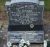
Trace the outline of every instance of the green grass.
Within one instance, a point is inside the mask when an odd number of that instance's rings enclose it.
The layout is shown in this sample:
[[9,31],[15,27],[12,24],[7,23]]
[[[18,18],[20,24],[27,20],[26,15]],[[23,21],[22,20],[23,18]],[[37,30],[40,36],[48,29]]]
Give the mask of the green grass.
[[0,0],[0,11],[1,11],[5,8],[3,7],[6,1],[7,0]]
[[0,0],[0,5],[4,5],[6,0]]
[[50,11],[50,0],[44,0],[45,4],[45,9],[49,11]]

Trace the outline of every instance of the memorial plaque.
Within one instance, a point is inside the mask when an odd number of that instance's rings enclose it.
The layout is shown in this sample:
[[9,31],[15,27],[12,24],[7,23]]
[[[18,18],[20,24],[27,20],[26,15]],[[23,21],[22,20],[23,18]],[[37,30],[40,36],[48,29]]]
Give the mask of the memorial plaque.
[[19,31],[17,32],[10,32],[9,35],[9,41],[17,43],[19,43],[21,39],[28,40],[31,42],[29,43],[43,43],[44,39],[44,32],[42,31],[37,32],[39,31],[35,32],[37,31],[32,32],[34,31]]
[[[16,3],[11,5],[10,9],[9,13],[10,11],[9,20],[10,25],[27,25],[32,24],[30,23],[37,24],[38,23],[40,19],[39,20],[40,17],[43,18],[41,17],[42,15],[39,16],[39,13],[37,12],[40,12],[37,5],[38,4],[26,2],[24,3]],[[42,10],[41,9],[41,11],[42,11]]]

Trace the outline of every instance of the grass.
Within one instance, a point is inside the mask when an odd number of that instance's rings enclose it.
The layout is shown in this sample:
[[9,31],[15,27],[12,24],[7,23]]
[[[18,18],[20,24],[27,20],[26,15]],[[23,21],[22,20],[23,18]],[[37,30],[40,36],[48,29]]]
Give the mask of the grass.
[[44,0],[45,4],[45,9],[49,11],[50,11],[50,0]]
[[0,10],[1,12],[4,8],[3,7],[6,1],[7,0],[0,0]]
[[4,5],[6,0],[0,0],[0,5]]

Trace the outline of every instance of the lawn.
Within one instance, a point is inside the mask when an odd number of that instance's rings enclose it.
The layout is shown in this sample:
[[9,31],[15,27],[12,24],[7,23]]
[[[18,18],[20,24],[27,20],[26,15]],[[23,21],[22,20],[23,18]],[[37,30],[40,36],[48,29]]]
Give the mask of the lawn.
[[49,11],[50,11],[50,0],[44,0],[45,4],[45,9]]
[[0,0],[0,5],[4,5],[4,4],[6,0]]
[[4,8],[3,7],[6,1],[7,0],[0,0],[0,10],[1,12]]

